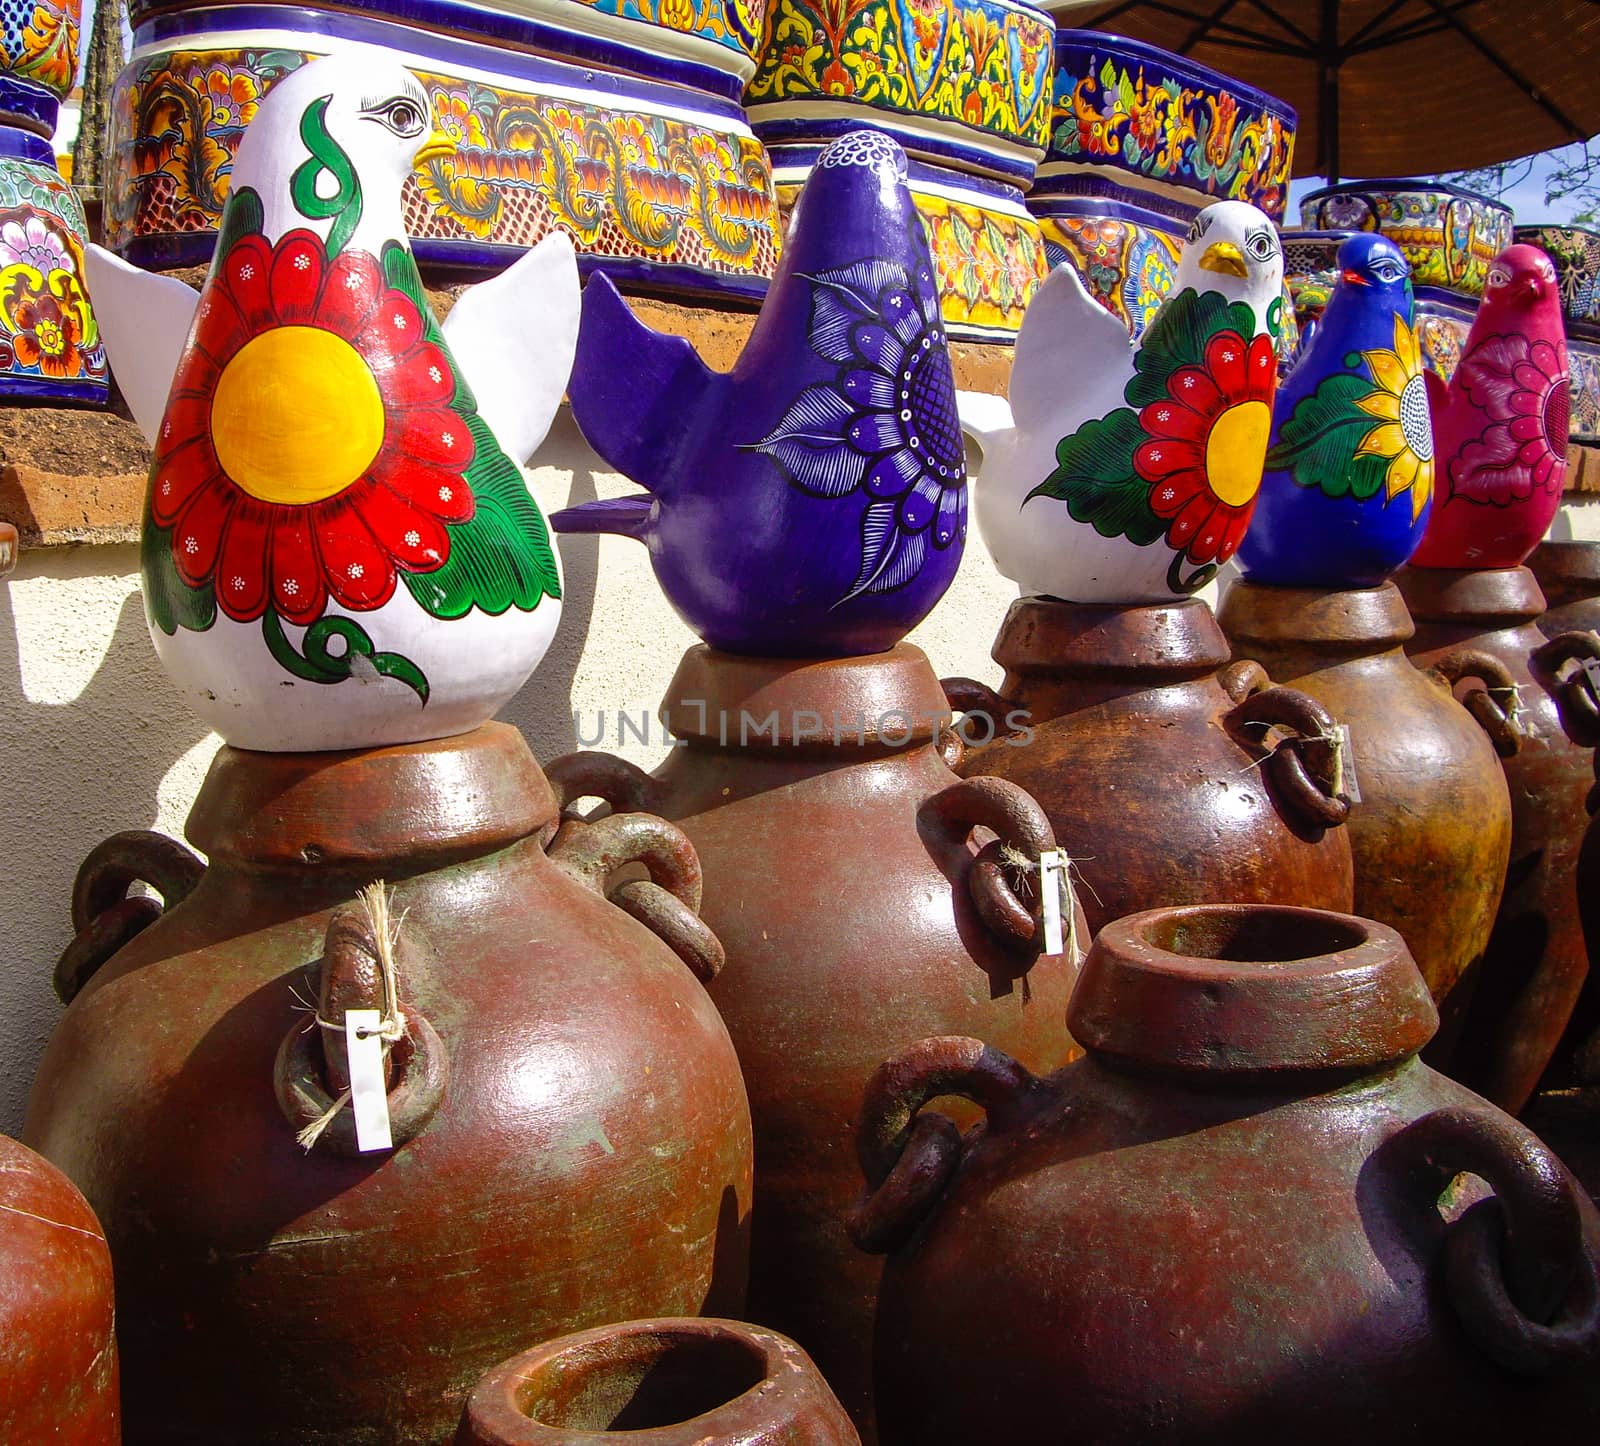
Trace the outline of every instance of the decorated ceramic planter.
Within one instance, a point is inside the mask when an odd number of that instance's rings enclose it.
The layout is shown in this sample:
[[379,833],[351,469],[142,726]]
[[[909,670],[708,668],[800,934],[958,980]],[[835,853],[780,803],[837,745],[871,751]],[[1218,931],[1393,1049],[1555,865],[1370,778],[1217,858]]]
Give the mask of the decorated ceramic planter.
[[927,240],[907,186],[905,156],[892,138],[856,131],[827,146],[805,186],[778,274],[738,363],[727,375],[709,370],[684,338],[659,334],[638,320],[603,276],[588,284],[569,396],[576,423],[602,460],[647,490],[634,496],[588,503],[555,514],[559,532],[614,532],[646,543],[662,591],[686,623],[712,646],[734,654],[835,657],[884,652],[927,615],[952,582],[965,545],[967,496],[964,451],[946,335]]
[[1415,325],[1426,366],[1447,383],[1454,377],[1476,314],[1476,305],[1440,288],[1416,288]]
[[[647,79],[662,80],[736,101],[753,71],[767,0],[565,0],[395,0],[339,5],[341,14],[396,22],[411,30],[470,39],[492,47],[559,56]],[[129,0],[130,21],[138,38],[199,33],[176,13],[215,7],[202,4],[175,4],[170,0]],[[316,29],[327,23],[312,19],[298,0],[265,0],[252,8],[260,20]]]
[[1093,298],[1125,324],[1134,338],[1140,336],[1173,287],[1187,222],[1125,202],[1035,192],[1028,197],[1028,207],[1038,219],[1050,267],[1071,263]]
[[[906,181],[927,238],[947,334],[955,339],[1004,343],[1014,341],[1029,301],[1046,275],[1050,264],[1038,221],[1029,212],[1017,187],[908,159]],[[773,146],[771,160],[782,215],[787,218],[821,151],[817,146]]]
[[983,456],[975,484],[979,528],[1000,572],[1017,582],[1021,593],[1079,602],[1141,603],[1165,601],[1197,591],[1233,556],[1249,525],[1267,446],[1278,367],[1274,344],[1284,310],[1278,233],[1263,212],[1241,202],[1220,202],[1202,210],[1191,228],[1171,294],[1141,338],[1131,345],[1125,326],[1093,299],[1071,266],[1055,270],[1035,297],[1018,341],[1008,407],[994,398],[963,396],[962,422]]
[[87,231],[80,199],[58,172],[49,143],[28,131],[0,126],[0,397],[15,401],[104,403],[108,395],[107,355],[90,299],[85,267]]
[[1540,247],[1549,256],[1556,270],[1563,314],[1566,319],[1569,338],[1578,337],[1600,340],[1600,231],[1582,225],[1521,225],[1515,228],[1515,240]]
[[1292,162],[1297,113],[1283,102],[1192,61],[1146,43],[1096,31],[1060,29],[1055,36],[1055,72],[1048,155],[1038,168],[1037,193],[1065,193],[1137,201],[1142,194],[1176,201],[1192,210],[1213,200],[1236,199],[1254,204],[1276,221],[1283,217]]
[[414,75],[380,55],[350,52],[295,71],[262,104],[237,158],[217,257],[202,293],[93,252],[123,393],[154,448],[143,533],[143,594],[154,645],[190,706],[235,747],[272,750],[345,749],[442,737],[482,724],[522,685],[547,648],[559,615],[562,579],[545,522],[520,469],[546,434],[565,388],[577,328],[578,282],[570,242],[552,235],[514,267],[465,294],[442,329],[429,310],[405,234],[399,193],[415,162],[448,150],[448,139],[428,132],[428,98]]
[[735,100],[706,90],[594,68],[364,15],[286,7],[252,11],[195,9],[145,20],[136,57],[119,82],[114,103],[106,213],[108,245],[139,264],[166,267],[208,260],[241,137],[265,94],[310,58],[358,42],[383,46],[421,78],[437,125],[456,143],[455,153],[429,158],[405,184],[403,211],[421,263],[459,271],[498,271],[556,229],[572,237],[586,271],[598,266],[624,282],[664,292],[759,298],[774,268],[781,240],[767,159]]
[[48,137],[55,127],[59,103],[77,84],[82,0],[38,0],[34,3],[8,5],[0,15],[0,126],[13,126]]
[[1511,209],[1482,195],[1443,182],[1387,179],[1344,183],[1313,192],[1301,199],[1301,222],[1308,229],[1380,231],[1402,248],[1413,268],[1414,285],[1442,287],[1467,297],[1481,296],[1492,259],[1512,242],[1513,221]]
[[1380,235],[1360,232],[1346,239],[1337,253],[1337,282],[1314,336],[1275,396],[1272,434],[1253,522],[1238,552],[1239,567],[1249,580],[1280,587],[1373,588],[1408,561],[1428,521],[1434,481],[1434,447],[1427,386],[1412,319],[1413,303],[1408,264],[1397,246]]
[[1044,12],[1018,0],[854,0],[844,7],[821,0],[771,0],[764,44],[744,101],[757,134],[770,145],[826,142],[865,125],[890,133],[915,157],[1028,186],[1045,148],[1050,118],[1053,20]]
[[1438,486],[1432,517],[1412,561],[1423,568],[1511,568],[1521,563],[1543,537],[1559,506],[1567,467],[1570,395],[1567,353],[1554,269],[1548,257],[1535,247],[1517,244],[1497,256],[1458,367],[1449,385],[1430,384]]
[[1600,342],[1569,336],[1567,348],[1570,377],[1571,404],[1569,426],[1569,439],[1575,442],[1600,443]]

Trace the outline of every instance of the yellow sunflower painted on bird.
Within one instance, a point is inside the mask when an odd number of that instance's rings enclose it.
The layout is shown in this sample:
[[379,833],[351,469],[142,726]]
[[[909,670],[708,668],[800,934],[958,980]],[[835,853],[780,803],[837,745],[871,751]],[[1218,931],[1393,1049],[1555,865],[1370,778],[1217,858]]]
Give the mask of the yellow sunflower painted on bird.
[[1427,392],[1418,341],[1412,327],[1398,313],[1393,316],[1394,349],[1374,349],[1361,352],[1377,387],[1356,402],[1358,409],[1379,421],[1359,442],[1356,454],[1388,460],[1384,481],[1385,497],[1390,500],[1410,488],[1413,519],[1419,518],[1433,491],[1434,449]]

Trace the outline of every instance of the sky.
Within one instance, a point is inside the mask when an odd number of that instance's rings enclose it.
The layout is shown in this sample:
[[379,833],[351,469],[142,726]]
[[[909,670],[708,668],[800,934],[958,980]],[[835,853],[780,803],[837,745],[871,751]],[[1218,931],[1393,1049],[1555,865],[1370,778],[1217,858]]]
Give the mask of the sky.
[[[1537,156],[1530,175],[1506,193],[1502,199],[1512,208],[1519,223],[1570,220],[1580,203],[1572,199],[1545,203],[1544,183],[1552,164],[1549,157],[1557,152]],[[1297,221],[1299,200],[1303,195],[1324,185],[1325,181],[1319,177],[1305,177],[1291,183],[1289,207],[1285,218],[1291,225]],[[92,15],[96,8],[96,0],[84,0],[83,11],[84,19],[85,53]]]

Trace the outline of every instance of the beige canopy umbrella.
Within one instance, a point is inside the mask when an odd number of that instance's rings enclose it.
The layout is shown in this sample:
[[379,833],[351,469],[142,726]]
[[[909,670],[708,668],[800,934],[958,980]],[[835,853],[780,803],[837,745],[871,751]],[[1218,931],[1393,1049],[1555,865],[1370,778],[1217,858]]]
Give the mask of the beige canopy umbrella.
[[1600,4],[1595,0],[1134,0],[1045,0],[1060,25],[1111,31],[1170,49],[1290,102],[1300,113],[1295,175],[1368,176],[1431,174],[1486,165],[1600,135]]

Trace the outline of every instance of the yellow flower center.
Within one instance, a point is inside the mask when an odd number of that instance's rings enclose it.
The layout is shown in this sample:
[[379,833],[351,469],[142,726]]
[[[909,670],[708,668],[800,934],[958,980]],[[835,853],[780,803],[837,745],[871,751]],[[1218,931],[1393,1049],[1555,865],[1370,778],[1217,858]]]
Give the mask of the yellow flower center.
[[1235,405],[1217,418],[1208,435],[1206,446],[1206,472],[1211,491],[1224,503],[1238,507],[1249,503],[1259,488],[1263,462],[1270,432],[1272,416],[1270,407],[1264,402],[1252,400]]
[[385,433],[384,405],[375,378],[363,357],[343,338],[319,328],[293,326],[272,329],[251,340],[230,360],[217,385],[211,413],[212,440],[221,467],[238,486],[263,501],[301,506],[328,498],[356,481],[376,457]]

